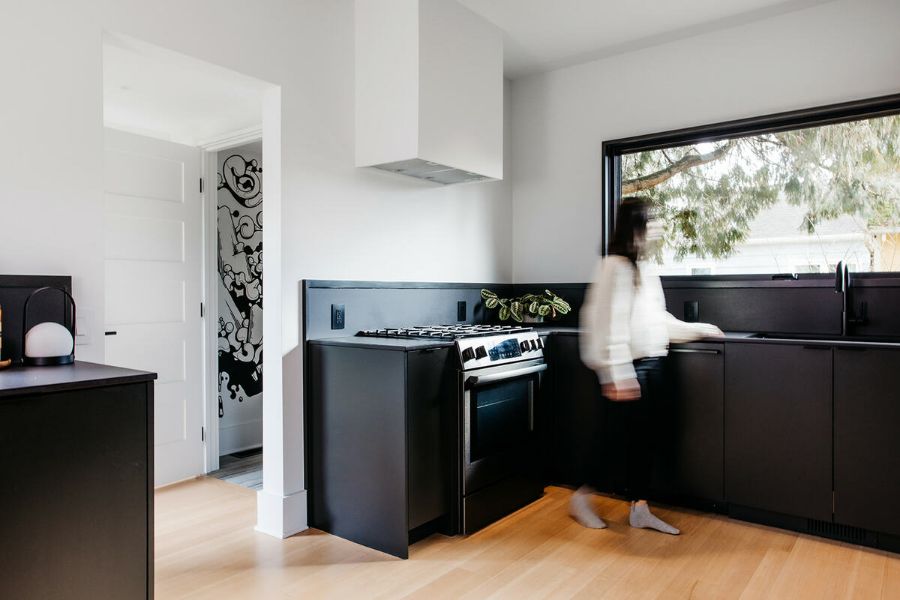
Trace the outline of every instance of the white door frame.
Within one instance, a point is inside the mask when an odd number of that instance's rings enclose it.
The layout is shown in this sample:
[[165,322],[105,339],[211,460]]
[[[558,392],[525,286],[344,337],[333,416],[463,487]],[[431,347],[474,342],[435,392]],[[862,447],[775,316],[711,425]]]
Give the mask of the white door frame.
[[204,310],[203,325],[203,355],[204,373],[203,380],[205,451],[204,467],[206,473],[219,469],[219,464],[218,369],[218,324],[219,320],[218,301],[218,253],[217,190],[218,186],[217,155],[219,151],[262,140],[262,127],[233,132],[202,144],[201,171],[203,175],[203,226],[202,293]]

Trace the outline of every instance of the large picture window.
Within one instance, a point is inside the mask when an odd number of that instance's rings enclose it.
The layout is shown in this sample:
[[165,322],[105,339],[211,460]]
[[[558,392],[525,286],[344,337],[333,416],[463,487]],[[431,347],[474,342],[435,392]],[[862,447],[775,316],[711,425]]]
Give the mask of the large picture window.
[[638,194],[650,198],[664,226],[664,236],[651,255],[662,275],[705,275],[832,272],[840,260],[857,272],[900,271],[900,104],[897,97],[851,104],[613,142],[604,144],[609,218],[619,198]]

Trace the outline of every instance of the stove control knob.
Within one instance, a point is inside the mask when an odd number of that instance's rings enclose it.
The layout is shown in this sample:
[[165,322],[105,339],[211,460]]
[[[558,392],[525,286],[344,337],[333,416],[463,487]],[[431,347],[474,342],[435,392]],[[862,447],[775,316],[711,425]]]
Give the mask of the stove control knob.
[[520,347],[523,352],[525,352],[529,350],[529,345],[527,340],[525,340],[520,343]]
[[537,350],[538,348],[536,341],[533,338],[530,342],[531,350]]
[[472,348],[468,347],[462,351],[462,356],[463,362],[467,362],[475,358],[475,353]]
[[479,359],[483,358],[487,356],[487,352],[484,346],[480,346],[475,349],[475,357]]
[[537,341],[537,345],[539,349],[543,349],[544,348],[544,344],[542,340],[543,339],[538,338]]

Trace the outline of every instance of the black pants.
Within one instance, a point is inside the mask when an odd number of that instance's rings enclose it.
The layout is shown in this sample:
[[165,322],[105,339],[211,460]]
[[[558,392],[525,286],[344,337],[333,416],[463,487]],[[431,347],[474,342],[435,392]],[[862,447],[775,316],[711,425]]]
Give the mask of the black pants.
[[630,401],[612,401],[605,399],[606,409],[605,422],[600,429],[594,485],[600,489],[606,489],[621,494],[630,500],[646,499],[649,493],[653,466],[653,454],[659,440],[657,410],[663,390],[663,358],[647,358],[634,361],[634,367],[641,390],[641,399]]

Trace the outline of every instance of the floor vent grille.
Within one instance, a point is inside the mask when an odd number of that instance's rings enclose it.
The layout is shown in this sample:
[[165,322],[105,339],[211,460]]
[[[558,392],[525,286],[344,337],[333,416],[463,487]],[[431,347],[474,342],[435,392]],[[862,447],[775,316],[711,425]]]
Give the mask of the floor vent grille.
[[807,528],[810,533],[817,535],[840,539],[850,542],[863,542],[866,538],[866,531],[865,529],[813,519],[808,519],[807,524]]

